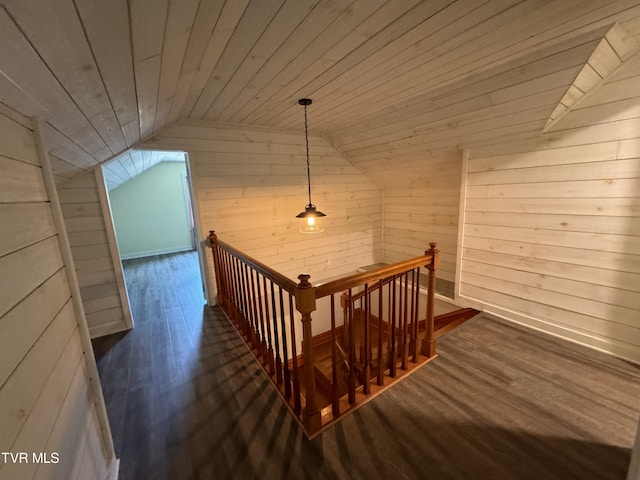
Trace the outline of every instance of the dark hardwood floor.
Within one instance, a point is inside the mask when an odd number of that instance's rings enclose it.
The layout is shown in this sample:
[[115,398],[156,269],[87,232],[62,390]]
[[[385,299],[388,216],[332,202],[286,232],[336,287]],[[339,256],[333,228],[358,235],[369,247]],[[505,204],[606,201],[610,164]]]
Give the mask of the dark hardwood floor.
[[481,315],[440,338],[438,358],[367,404],[313,441],[306,440],[282,401],[220,310],[203,306],[195,254],[179,254],[127,262],[125,269],[136,328],[127,334],[100,339],[94,344],[118,456],[121,460],[120,479],[462,479],[624,479],[640,410],[640,367],[523,327]]

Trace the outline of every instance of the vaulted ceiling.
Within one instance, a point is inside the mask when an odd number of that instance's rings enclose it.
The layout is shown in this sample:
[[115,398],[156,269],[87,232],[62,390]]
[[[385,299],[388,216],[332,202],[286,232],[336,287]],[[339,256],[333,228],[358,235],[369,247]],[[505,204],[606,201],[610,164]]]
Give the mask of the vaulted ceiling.
[[180,162],[184,163],[186,160],[185,153],[178,151],[165,151],[133,150],[120,155],[105,164],[103,169],[105,181],[108,189],[112,190],[134,178],[156,165],[163,162]]
[[[506,134],[521,139],[541,134],[545,125],[615,22],[626,43],[640,35],[640,1],[616,0],[77,0],[0,0],[0,102],[24,114],[41,118],[55,174],[64,179],[109,160],[178,121],[197,121],[301,131],[299,97],[313,97],[309,123],[314,133],[322,134],[375,181],[384,185],[391,170],[404,177],[426,168],[432,171],[458,155],[460,146],[489,143]],[[630,69],[639,63],[631,54]],[[412,175],[413,182],[425,180]]]

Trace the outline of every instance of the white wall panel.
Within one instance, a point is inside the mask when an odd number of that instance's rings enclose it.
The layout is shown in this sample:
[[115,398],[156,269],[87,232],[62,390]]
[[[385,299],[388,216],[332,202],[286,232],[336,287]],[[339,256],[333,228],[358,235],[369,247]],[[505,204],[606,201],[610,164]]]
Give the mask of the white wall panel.
[[[606,103],[617,99],[600,93],[617,91],[625,81],[614,77],[593,94],[590,99],[577,107],[555,124],[553,133],[524,143],[506,142],[471,150],[467,180],[461,294],[504,316],[594,347],[640,362],[640,153],[639,146],[640,97],[627,98],[624,103]],[[628,112],[623,121],[613,110]],[[640,81],[636,71],[635,82]]]
[[[220,239],[245,252],[293,279],[301,273],[309,273],[313,282],[355,271],[360,266],[381,261],[381,219],[382,211],[380,190],[321,137],[310,137],[312,201],[325,215],[326,232],[316,235],[299,234],[297,216],[308,202],[304,134],[256,129],[220,128],[200,125],[178,125],[146,143],[142,148],[181,149],[189,153],[197,196],[202,238],[214,229]],[[211,264],[210,251],[206,251],[207,261]]]
[[57,186],[66,228],[68,233],[85,312],[91,335],[93,338],[129,329],[132,325],[130,311],[121,269],[114,268],[115,262],[120,262],[120,258],[113,258],[111,241],[107,233],[107,228],[113,228],[109,219],[105,219],[103,202],[99,190],[98,180],[94,172],[88,172]]
[[[0,112],[1,149],[11,153],[0,166],[0,178],[6,178],[5,173],[28,171],[31,181],[22,184],[28,188],[15,190],[0,200],[0,217],[3,233],[0,237],[0,277],[2,281],[0,303],[0,402],[3,410],[0,419],[0,445],[3,452],[26,452],[29,456],[29,463],[0,462],[0,479],[71,478],[74,467],[80,460],[81,450],[67,447],[76,439],[84,437],[91,446],[92,457],[101,478],[112,476],[117,467],[102,397],[84,321],[77,313],[69,285],[69,279],[56,212],[57,198],[48,192],[55,191],[49,165],[40,166],[39,150],[29,125],[11,119],[20,116],[7,116]],[[59,454],[60,463],[44,465],[32,462],[32,453]],[[96,418],[93,423],[75,421],[86,417]],[[77,391],[82,391],[81,404],[76,399]]]

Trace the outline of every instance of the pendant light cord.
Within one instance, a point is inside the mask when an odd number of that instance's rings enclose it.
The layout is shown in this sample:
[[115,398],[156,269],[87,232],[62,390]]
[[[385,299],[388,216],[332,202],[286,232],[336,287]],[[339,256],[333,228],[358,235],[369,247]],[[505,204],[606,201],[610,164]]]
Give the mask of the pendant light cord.
[[312,205],[311,198],[310,170],[309,149],[308,131],[307,116],[307,106],[305,103],[304,108],[305,130],[306,152],[307,173],[308,179],[308,193],[309,205]]

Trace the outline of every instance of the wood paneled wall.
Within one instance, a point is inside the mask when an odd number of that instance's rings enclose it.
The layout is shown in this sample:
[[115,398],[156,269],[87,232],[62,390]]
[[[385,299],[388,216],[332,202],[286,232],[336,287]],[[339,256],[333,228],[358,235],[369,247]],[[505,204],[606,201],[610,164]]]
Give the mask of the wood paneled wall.
[[[312,235],[299,234],[297,215],[307,203],[307,184],[304,135],[263,129],[221,128],[194,123],[174,126],[145,144],[142,148],[183,149],[189,153],[196,190],[202,238],[211,229],[216,230],[220,238],[293,279],[301,273],[309,273],[315,282],[356,270],[360,266],[381,261],[381,191],[322,137],[310,137],[312,201],[325,214],[326,233]],[[206,258],[211,262],[209,251]]]
[[[0,462],[0,479],[62,478],[71,479],[111,478],[117,465],[111,443],[106,444],[96,404],[104,405],[101,395],[96,396],[95,389],[99,387],[94,359],[84,354],[90,346],[83,320],[76,315],[68,276],[56,224],[55,201],[47,192],[44,169],[41,165],[31,124],[27,119],[0,104],[0,213],[2,227],[0,231],[0,406],[0,449],[4,452],[28,452],[29,464]],[[59,464],[34,464],[32,453],[46,452],[49,459],[54,452],[58,454]],[[48,187],[54,188],[52,178]]]
[[390,263],[421,255],[429,248],[429,242],[437,242],[441,255],[441,265],[436,277],[450,281],[454,280],[455,273],[460,195],[461,157],[444,160],[425,183],[424,187],[390,188],[384,189],[384,206],[383,210],[384,226],[384,261]]
[[640,96],[640,62],[636,59],[556,124],[553,132],[536,139],[515,143],[502,143],[470,150],[467,179],[461,294],[480,301],[489,310],[521,322],[640,362]]
[[107,196],[103,195],[101,200],[100,188],[104,191],[104,184],[100,186],[95,173],[91,171],[57,186],[66,228],[68,233],[86,318],[92,338],[98,337],[132,328],[132,321],[122,269],[113,232],[113,226],[110,218],[105,219],[105,210],[108,214]]

